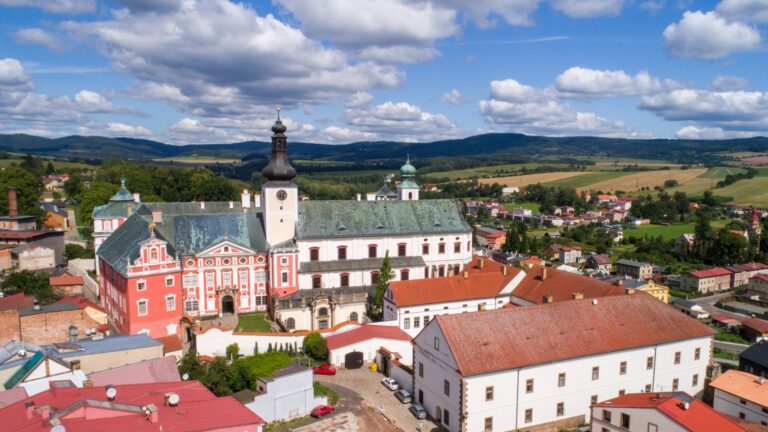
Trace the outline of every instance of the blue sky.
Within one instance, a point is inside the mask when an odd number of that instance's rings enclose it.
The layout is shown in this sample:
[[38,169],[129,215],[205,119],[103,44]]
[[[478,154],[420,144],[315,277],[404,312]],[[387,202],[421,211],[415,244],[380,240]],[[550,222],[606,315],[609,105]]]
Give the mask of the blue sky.
[[176,144],[267,140],[276,105],[281,105],[292,140],[331,143],[386,139],[424,141],[503,131],[556,136],[591,135],[612,137],[721,138],[766,135],[768,130],[768,66],[764,39],[768,23],[768,1],[764,0],[360,0],[275,0],[271,1],[191,0],[0,0],[0,133],[28,133],[54,137],[75,134],[148,138]]

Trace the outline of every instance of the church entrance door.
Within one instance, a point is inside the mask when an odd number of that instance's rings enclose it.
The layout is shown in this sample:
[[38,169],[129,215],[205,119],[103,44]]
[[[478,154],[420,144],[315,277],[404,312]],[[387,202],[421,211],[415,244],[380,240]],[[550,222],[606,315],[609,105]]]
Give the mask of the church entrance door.
[[235,312],[234,304],[234,300],[232,296],[228,295],[222,298],[221,309],[223,314],[234,314]]

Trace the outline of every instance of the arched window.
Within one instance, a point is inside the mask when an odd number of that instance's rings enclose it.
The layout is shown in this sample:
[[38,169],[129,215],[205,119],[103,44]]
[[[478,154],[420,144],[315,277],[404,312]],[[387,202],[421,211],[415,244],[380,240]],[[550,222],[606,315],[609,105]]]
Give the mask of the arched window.
[[453,267],[453,273],[454,275],[458,275],[460,271],[460,267],[459,264],[455,264]]
[[295,319],[293,318],[288,318],[286,321],[286,328],[289,330],[294,330],[295,328]]
[[408,269],[404,269],[400,271],[401,276],[400,279],[403,280],[408,280],[409,278],[409,271]]
[[422,254],[425,255],[429,255],[429,244],[426,243],[422,245]]
[[320,308],[318,311],[318,316],[323,317],[327,317],[328,315],[328,309],[326,308]]
[[438,276],[440,277],[444,277],[445,275],[445,267],[444,265],[440,265],[438,269]]
[[150,249],[150,262],[156,262],[159,260],[159,256],[158,249],[153,247],[153,248]]
[[369,258],[376,258],[377,256],[377,245],[369,245],[368,248]]
[[398,256],[406,256],[406,245],[405,243],[402,243],[398,244]]
[[320,275],[316,275],[312,276],[312,288],[314,289],[321,288],[322,286],[322,276]]
[[346,260],[347,258],[347,247],[345,246],[339,246],[338,249],[338,260]]
[[311,248],[310,249],[310,261],[318,261],[319,259],[319,248],[315,247]]
[[347,273],[342,273],[340,276],[340,286],[343,287],[349,287],[349,274]]
[[371,285],[376,285],[378,281],[379,277],[379,273],[378,271],[375,271],[371,272]]
[[413,194],[414,193],[410,192],[408,194],[408,200],[413,200]]
[[354,322],[358,322],[358,313],[356,312],[352,312],[349,317],[349,320]]

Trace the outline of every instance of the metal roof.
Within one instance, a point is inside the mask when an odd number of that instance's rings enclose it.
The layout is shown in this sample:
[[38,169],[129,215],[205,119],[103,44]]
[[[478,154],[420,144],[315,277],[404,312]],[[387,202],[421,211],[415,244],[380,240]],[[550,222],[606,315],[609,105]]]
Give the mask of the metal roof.
[[[382,265],[384,258],[373,258],[354,260],[318,261],[302,262],[300,265],[300,273],[332,272],[343,271],[370,270],[378,270]],[[409,267],[424,267],[425,263],[422,256],[406,256],[402,257],[390,257],[390,264],[392,268]]]
[[119,335],[107,337],[100,339],[82,339],[77,341],[78,349],[70,351],[59,351],[52,345],[47,345],[42,348],[48,353],[63,358],[96,354],[111,352],[145,348],[158,346],[162,348],[162,344],[149,336],[141,334],[142,335]]
[[753,344],[740,353],[740,358],[748,360],[768,368],[768,341],[763,340]]

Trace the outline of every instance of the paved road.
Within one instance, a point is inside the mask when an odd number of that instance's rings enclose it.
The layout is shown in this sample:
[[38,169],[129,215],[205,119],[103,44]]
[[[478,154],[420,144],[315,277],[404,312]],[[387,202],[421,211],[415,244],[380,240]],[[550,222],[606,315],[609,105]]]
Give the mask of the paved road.
[[324,380],[324,384],[334,390],[340,396],[335,412],[328,417],[314,421],[307,425],[294,429],[294,432],[365,432],[369,431],[392,432],[404,432],[392,424],[380,413],[366,405],[362,397],[353,390],[335,384],[328,380]]
[[700,305],[701,305],[703,309],[713,316],[718,315],[722,315],[741,321],[749,318],[748,316],[738,313],[727,311],[716,307],[714,303],[724,298],[731,296],[733,293],[722,293],[709,296],[689,300]]
[[739,354],[747,348],[749,347],[749,345],[729,342],[719,341],[715,341],[714,344],[715,348],[716,348],[736,354]]

